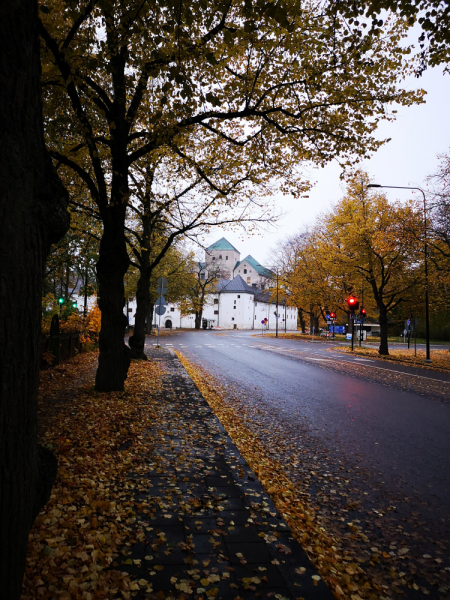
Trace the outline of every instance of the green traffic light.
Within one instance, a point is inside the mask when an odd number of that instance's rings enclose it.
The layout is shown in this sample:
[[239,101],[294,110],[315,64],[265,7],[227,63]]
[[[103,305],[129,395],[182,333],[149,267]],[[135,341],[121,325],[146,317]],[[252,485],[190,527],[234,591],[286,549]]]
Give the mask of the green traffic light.
[[64,299],[63,297],[59,297],[58,299],[58,303],[60,304],[64,304]]
[[77,308],[77,302],[76,301],[72,303],[72,308]]

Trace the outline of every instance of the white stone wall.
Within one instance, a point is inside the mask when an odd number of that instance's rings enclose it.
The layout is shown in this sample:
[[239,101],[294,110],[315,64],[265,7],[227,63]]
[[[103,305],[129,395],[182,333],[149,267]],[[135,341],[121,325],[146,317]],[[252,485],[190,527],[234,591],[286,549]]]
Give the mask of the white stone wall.
[[[204,309],[203,318],[213,321],[213,326],[223,329],[254,330],[261,330],[262,326],[261,322],[266,316],[269,320],[265,329],[276,331],[276,321],[275,317],[276,305],[263,302],[254,302],[254,295],[241,291],[240,293],[229,293],[215,294],[211,297],[210,302]],[[168,304],[165,314],[160,317],[154,311],[153,324],[161,324],[162,329],[166,327],[167,320],[171,321],[173,329],[182,327],[186,329],[195,328],[195,315],[181,316],[179,308],[173,304]],[[297,309],[293,307],[285,307],[280,304],[279,309],[280,316],[278,326],[280,332],[285,330],[285,322],[287,331],[297,331]],[[136,312],[136,302],[132,300],[129,304],[129,320],[130,326],[134,325],[134,316]],[[213,304],[214,299],[219,299],[220,304]]]
[[[82,313],[84,309],[84,296],[82,295],[76,294],[72,294],[71,302],[76,300],[77,304],[77,308],[78,312]],[[97,297],[96,295],[92,295],[87,297],[87,309],[88,311],[94,306],[97,304]]]
[[262,279],[258,273],[253,266],[248,263],[244,260],[238,266],[234,271],[233,277],[240,275],[246,284],[250,286],[254,283],[256,283],[258,288],[260,288],[261,280]]
[[[257,302],[255,304],[255,329],[264,327],[261,322],[264,318],[268,318],[267,329],[274,330],[276,329],[276,319],[275,315],[276,311],[276,303]],[[279,316],[278,323],[278,327],[279,331],[297,331],[297,308],[287,306],[286,308],[281,304],[279,304],[278,309]]]
[[246,262],[245,259],[234,269],[233,278],[239,274],[247,285],[252,286],[254,283],[258,289],[268,289],[269,283],[274,283],[271,279],[261,276],[255,268],[251,264]]
[[214,309],[219,311],[219,314],[213,316],[218,319],[218,327],[226,329],[251,329],[253,317],[253,295],[245,292],[239,293],[223,293],[218,295],[219,301],[219,305],[213,305]]
[[233,270],[236,262],[240,260],[240,253],[232,250],[215,250],[211,251],[206,251],[205,254],[206,271],[210,267],[216,269],[218,266],[223,273],[223,278],[229,279],[233,279]]

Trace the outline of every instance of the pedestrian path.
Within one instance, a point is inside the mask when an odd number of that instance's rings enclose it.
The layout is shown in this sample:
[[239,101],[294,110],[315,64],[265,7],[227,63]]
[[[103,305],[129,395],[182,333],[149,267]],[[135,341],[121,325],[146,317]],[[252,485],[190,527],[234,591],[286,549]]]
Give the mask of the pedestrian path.
[[137,535],[137,541],[124,556],[119,568],[141,582],[148,582],[135,597],[155,599],[185,598],[226,600],[260,598],[319,600],[332,600],[333,596],[298,543],[293,538],[287,525],[181,364],[173,350],[149,348],[148,353],[151,358],[160,362],[166,373],[164,388],[158,400],[158,420],[148,435],[151,450],[147,473],[135,473],[136,495],[141,533]]

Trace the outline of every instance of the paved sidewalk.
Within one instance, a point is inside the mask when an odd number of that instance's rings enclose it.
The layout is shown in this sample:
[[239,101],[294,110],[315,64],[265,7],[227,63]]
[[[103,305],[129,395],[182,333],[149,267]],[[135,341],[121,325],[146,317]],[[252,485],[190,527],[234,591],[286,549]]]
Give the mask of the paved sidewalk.
[[292,537],[288,527],[173,352],[167,349],[146,348],[150,358],[161,362],[168,374],[158,401],[158,418],[149,434],[150,457],[149,472],[135,474],[138,525],[141,529],[139,540],[114,568],[129,573],[133,580],[141,579],[149,582],[146,590],[141,589],[135,598],[181,599],[194,598],[239,599],[258,598],[330,600],[334,597],[317,573],[301,547]]

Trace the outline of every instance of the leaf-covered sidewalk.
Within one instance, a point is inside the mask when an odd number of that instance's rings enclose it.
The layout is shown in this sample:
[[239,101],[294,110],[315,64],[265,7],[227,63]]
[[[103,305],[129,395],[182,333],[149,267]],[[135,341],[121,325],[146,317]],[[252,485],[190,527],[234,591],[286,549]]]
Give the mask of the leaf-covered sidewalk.
[[330,593],[271,501],[176,357],[167,350],[153,349],[148,363],[133,363],[124,393],[97,394],[92,388],[97,358],[95,354],[84,355],[43,375],[40,409],[41,442],[55,450],[59,463],[58,478],[49,503],[38,517],[31,533],[23,599],[181,598],[278,598],[332,599]]

